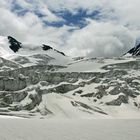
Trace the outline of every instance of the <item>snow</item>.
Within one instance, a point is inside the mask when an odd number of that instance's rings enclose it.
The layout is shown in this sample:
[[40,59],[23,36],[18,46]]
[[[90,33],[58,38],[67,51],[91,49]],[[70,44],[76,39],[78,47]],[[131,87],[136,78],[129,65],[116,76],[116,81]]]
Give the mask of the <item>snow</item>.
[[139,109],[137,109],[137,108],[132,106],[128,104],[121,104],[121,106],[106,106],[108,107],[104,106],[104,111],[105,109],[107,113],[108,111],[111,115],[113,119],[140,119],[140,116]]
[[22,47],[20,50],[19,48],[18,55],[24,56],[28,56],[28,57],[30,61],[35,63],[37,58],[36,59],[34,58],[31,59],[31,55],[38,55],[36,54],[48,55],[48,58],[53,58],[55,59],[51,61],[50,64],[57,65],[66,65],[64,64],[68,63],[69,59],[69,57],[64,56],[56,51],[56,50],[51,49],[46,51],[43,50],[41,45],[29,44],[24,44],[23,42]]
[[86,112],[81,111],[77,108],[72,106],[74,105],[71,104],[71,100],[72,102],[73,100],[71,97],[67,96],[54,93],[50,93],[52,94],[48,94],[43,96],[43,100],[41,104],[40,103],[39,108],[42,108],[43,105],[47,107],[47,109],[51,110],[52,112],[53,113],[54,113],[52,117],[57,119],[60,118],[58,119],[65,118],[72,118],[70,119],[79,118],[83,118],[87,119],[92,118],[96,118],[100,116],[100,119],[102,115],[102,118],[105,118],[105,116],[101,114],[95,113],[94,115]]
[[140,132],[139,134],[140,128],[140,120],[122,120],[111,119],[107,120],[101,119],[93,120],[86,120],[80,119],[82,120],[59,119],[55,120],[51,119],[47,120],[41,119],[16,119],[4,118],[0,118],[0,139],[3,140],[139,140],[140,136]]
[[9,43],[7,37],[0,36],[0,56],[4,57],[4,58],[10,55],[11,54],[13,54],[12,50],[9,48]]
[[29,63],[23,64],[24,67],[27,67],[32,65],[36,65],[38,61],[38,60],[42,60],[38,58],[33,58],[32,56],[40,54],[43,56],[43,55],[47,55],[45,56],[48,57],[48,60],[53,59],[50,64],[59,65],[64,65],[68,63],[71,58],[66,56],[64,56],[58,52],[57,51],[57,50],[52,49],[45,51],[42,49],[42,45],[39,45],[27,43],[22,43],[22,48],[19,49],[18,52],[15,53],[10,49],[9,44],[10,46],[9,41],[7,37],[0,36],[0,56],[8,60],[15,61],[13,60],[19,57],[24,57],[29,60]]
[[123,63],[137,60],[134,58],[125,58],[127,59],[123,58],[122,59],[116,58],[109,59],[103,58],[105,59],[101,58],[96,58],[94,59],[86,59],[79,61],[79,60],[74,62],[70,62],[68,66],[66,67],[68,68],[61,69],[58,71],[63,72],[106,72],[106,70],[102,69],[102,67],[113,64]]
[[[45,107],[53,113],[42,118],[51,118],[60,119],[64,118],[75,119],[113,119],[113,118],[120,119],[139,119],[140,117],[139,109],[136,107],[131,105],[132,102],[133,104],[133,101],[128,104],[122,104],[119,106],[107,106],[103,104],[118,98],[119,95],[123,95],[123,93],[121,93],[117,95],[107,95],[105,96],[101,99],[96,102],[92,102],[94,98],[82,97],[80,97],[80,95],[71,96],[72,92],[71,91],[66,94],[58,94],[54,93],[48,94],[43,95],[41,104],[37,107],[43,112]],[[79,102],[84,104],[92,108],[93,110],[79,106],[73,106],[71,102]],[[103,114],[98,112],[99,111],[103,111],[104,112],[108,114],[108,115]],[[140,99],[138,96],[138,98],[134,100],[138,100]],[[83,94],[87,93],[85,90],[85,92],[81,94]],[[94,110],[94,109],[98,111],[94,111]],[[102,105],[101,103],[102,101]]]

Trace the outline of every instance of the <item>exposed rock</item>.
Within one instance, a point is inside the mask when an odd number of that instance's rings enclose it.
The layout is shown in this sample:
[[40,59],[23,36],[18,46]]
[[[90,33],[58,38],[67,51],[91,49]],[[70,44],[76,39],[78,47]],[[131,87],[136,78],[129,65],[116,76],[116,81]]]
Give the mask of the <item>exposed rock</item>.
[[1,89],[8,91],[17,91],[23,89],[27,86],[26,83],[26,79],[20,79],[22,78],[15,79],[11,77],[7,78],[9,77],[5,77],[3,80],[4,87]]
[[73,93],[77,94],[76,93],[80,94],[84,91],[80,90],[78,90]]
[[117,86],[113,88],[109,93],[111,95],[119,95],[117,94],[121,93],[121,91],[120,86]]
[[79,105],[84,108],[90,110],[94,111],[95,112],[102,113],[100,114],[109,115],[107,113],[102,111],[101,109],[93,108],[86,104],[81,102],[76,101],[75,104],[76,102],[78,106]]
[[37,105],[39,105],[42,100],[42,95],[40,94],[30,94],[29,97],[32,101],[32,102],[22,107],[24,111],[25,110],[30,110],[34,109]]
[[129,50],[126,54],[123,55],[126,55],[127,53],[132,55],[133,56],[139,56],[140,54],[140,44],[138,44],[138,45]]
[[95,95],[94,91],[93,93],[89,93],[80,95],[82,97],[93,97]]
[[132,97],[133,98],[137,97],[137,95],[140,95],[140,93],[137,92],[128,88],[121,88],[121,92],[128,96]]
[[53,48],[47,45],[43,44],[43,45],[42,49],[46,51],[46,50],[53,49]]
[[124,95],[119,95],[118,98],[110,102],[107,102],[106,105],[119,106],[123,103],[126,103],[124,104],[128,103],[128,96]]
[[97,93],[93,95],[95,96],[93,97],[97,97],[97,99],[101,99],[103,96],[107,95],[106,91],[106,87],[102,85],[95,88],[98,89]]
[[67,84],[63,84],[61,85],[56,87],[49,90],[51,92],[59,93],[63,93],[63,94],[73,90],[79,87],[78,85]]
[[10,36],[8,36],[8,38],[10,45],[9,47],[15,52],[16,52],[21,48],[22,48],[21,44],[23,43],[17,41],[17,40]]
[[23,92],[4,92],[1,94],[0,95],[0,99],[4,102],[8,104],[12,104],[14,102],[19,102],[23,100],[28,94],[26,91],[21,91]]
[[42,86],[48,86],[49,84],[49,83],[45,81],[41,81],[40,84]]
[[2,101],[0,101],[0,107],[2,108],[10,106],[6,103]]

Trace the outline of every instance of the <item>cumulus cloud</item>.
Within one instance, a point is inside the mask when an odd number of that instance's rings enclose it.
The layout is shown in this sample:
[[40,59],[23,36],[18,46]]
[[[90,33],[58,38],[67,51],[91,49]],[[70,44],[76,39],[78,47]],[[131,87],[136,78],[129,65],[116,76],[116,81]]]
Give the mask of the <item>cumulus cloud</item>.
[[[84,28],[80,30],[75,31],[71,36],[67,42],[67,47],[70,48],[70,53],[76,56],[82,55],[92,57],[105,57],[120,56],[128,50],[133,46],[134,46],[134,38],[131,33],[126,27],[112,23],[106,23],[102,22],[90,21],[89,25]],[[71,46],[75,46],[76,47],[71,47]]]
[[[135,40],[140,37],[140,24],[139,11],[140,0],[118,0],[114,1],[102,0],[90,0],[86,1],[78,0],[67,0],[67,2],[64,0],[15,0],[5,0],[0,2],[0,14],[1,12],[0,21],[0,35],[6,36],[11,35],[21,41],[26,42],[30,42],[39,44],[41,43],[45,43],[53,46],[57,49],[64,51],[69,55],[76,56],[80,56],[82,55],[90,57],[103,57],[120,56],[135,45]],[[79,9],[83,9],[88,14],[92,14],[95,10],[99,11],[98,15],[100,18],[96,20],[92,17],[88,19],[84,16],[82,22],[86,23],[84,28],[80,28],[76,25],[65,25],[65,19],[59,13],[64,13],[68,11],[73,15],[77,14]],[[63,25],[59,27],[49,25],[44,22],[51,23],[59,23],[63,22]]]
[[[11,2],[9,6],[5,4],[6,2],[6,0],[4,4],[3,2],[1,6],[0,4],[0,11],[1,15],[0,20],[0,35],[5,36],[11,35],[12,36],[16,38],[20,41],[26,42],[30,42],[34,44],[39,44],[44,43],[49,44],[56,47],[62,46],[63,42],[63,38],[66,38],[68,33],[68,30],[75,28],[73,27],[63,26],[59,28],[55,27],[48,26],[44,25],[44,24],[41,18],[38,17],[34,12],[30,11],[21,16],[18,15],[16,10],[16,13],[12,11],[11,10],[12,3]],[[49,15],[52,17],[48,18],[46,19],[50,21],[55,20],[53,15]],[[29,5],[25,8],[29,8],[31,6]],[[25,3],[21,6],[26,6]],[[23,3],[23,2],[24,1],[20,2]],[[7,3],[8,5],[8,0]]]
[[140,27],[140,21],[139,14],[140,10],[139,9],[140,1],[138,0],[122,0],[124,1],[120,0],[116,0],[118,1],[112,1],[110,2],[110,6],[113,10],[114,8],[114,16],[115,14],[118,18],[118,23],[120,24],[127,25],[132,28],[133,26],[133,28],[137,28]]
[[54,11],[58,12],[67,10],[74,14],[78,11],[76,10],[83,9],[88,11],[86,12],[92,12],[97,9],[99,9],[104,6],[104,5],[106,2],[106,0],[90,0],[86,1],[82,0],[66,0],[68,1],[62,0],[42,0],[47,3],[50,8]]
[[[4,36],[7,35],[11,35],[9,34],[19,36],[20,39],[20,35],[22,39],[22,33],[25,32],[23,33],[27,32],[27,28],[26,24],[23,24],[25,23],[21,21],[23,20],[8,10],[3,8],[0,8],[0,13],[2,13],[0,19],[0,34]],[[26,34],[23,34],[23,39],[25,35]]]
[[[48,6],[47,5],[44,1],[40,1],[36,0],[30,1],[22,0],[24,1],[18,0],[16,0],[16,4],[21,7],[22,7],[22,10],[20,8],[17,10],[15,10],[17,13],[21,11],[22,13],[23,8],[24,9],[29,12],[35,13],[41,16],[42,19],[47,21],[50,22],[55,22],[62,21],[64,20],[60,17],[59,17],[49,10]],[[14,6],[14,3],[13,4]]]

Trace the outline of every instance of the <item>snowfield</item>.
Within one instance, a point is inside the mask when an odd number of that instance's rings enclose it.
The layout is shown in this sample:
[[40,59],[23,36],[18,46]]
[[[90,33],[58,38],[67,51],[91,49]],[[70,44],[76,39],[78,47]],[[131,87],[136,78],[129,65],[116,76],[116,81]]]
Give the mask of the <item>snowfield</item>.
[[139,140],[140,138],[140,120],[129,120],[109,119],[83,120],[77,119],[79,120],[59,119],[61,120],[55,119],[56,120],[50,119],[46,120],[42,119],[18,119],[12,118],[14,119],[8,118],[1,118],[0,121],[0,140]]

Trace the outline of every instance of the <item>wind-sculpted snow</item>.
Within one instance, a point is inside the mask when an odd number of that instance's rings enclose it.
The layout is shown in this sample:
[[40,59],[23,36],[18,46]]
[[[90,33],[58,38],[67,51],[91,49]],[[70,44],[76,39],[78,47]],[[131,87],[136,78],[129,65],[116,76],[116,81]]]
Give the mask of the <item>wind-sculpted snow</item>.
[[[112,59],[113,62],[105,63],[99,63],[103,65],[102,66],[101,71],[79,72],[69,72],[65,71],[69,68],[69,65],[39,65],[24,67],[16,67],[13,69],[4,70],[0,72],[0,115],[8,115],[26,117],[45,116],[43,117],[58,116],[71,118],[75,117],[82,118],[107,118],[114,117],[139,118],[140,116],[139,110],[140,104],[140,75],[139,71],[140,67],[139,59],[133,59],[132,61],[125,59],[125,61],[119,60],[115,63],[116,61]],[[13,65],[13,61],[9,66]],[[123,114],[130,114],[126,115]],[[10,61],[7,62],[10,63]],[[86,63],[86,61],[83,62]]]

